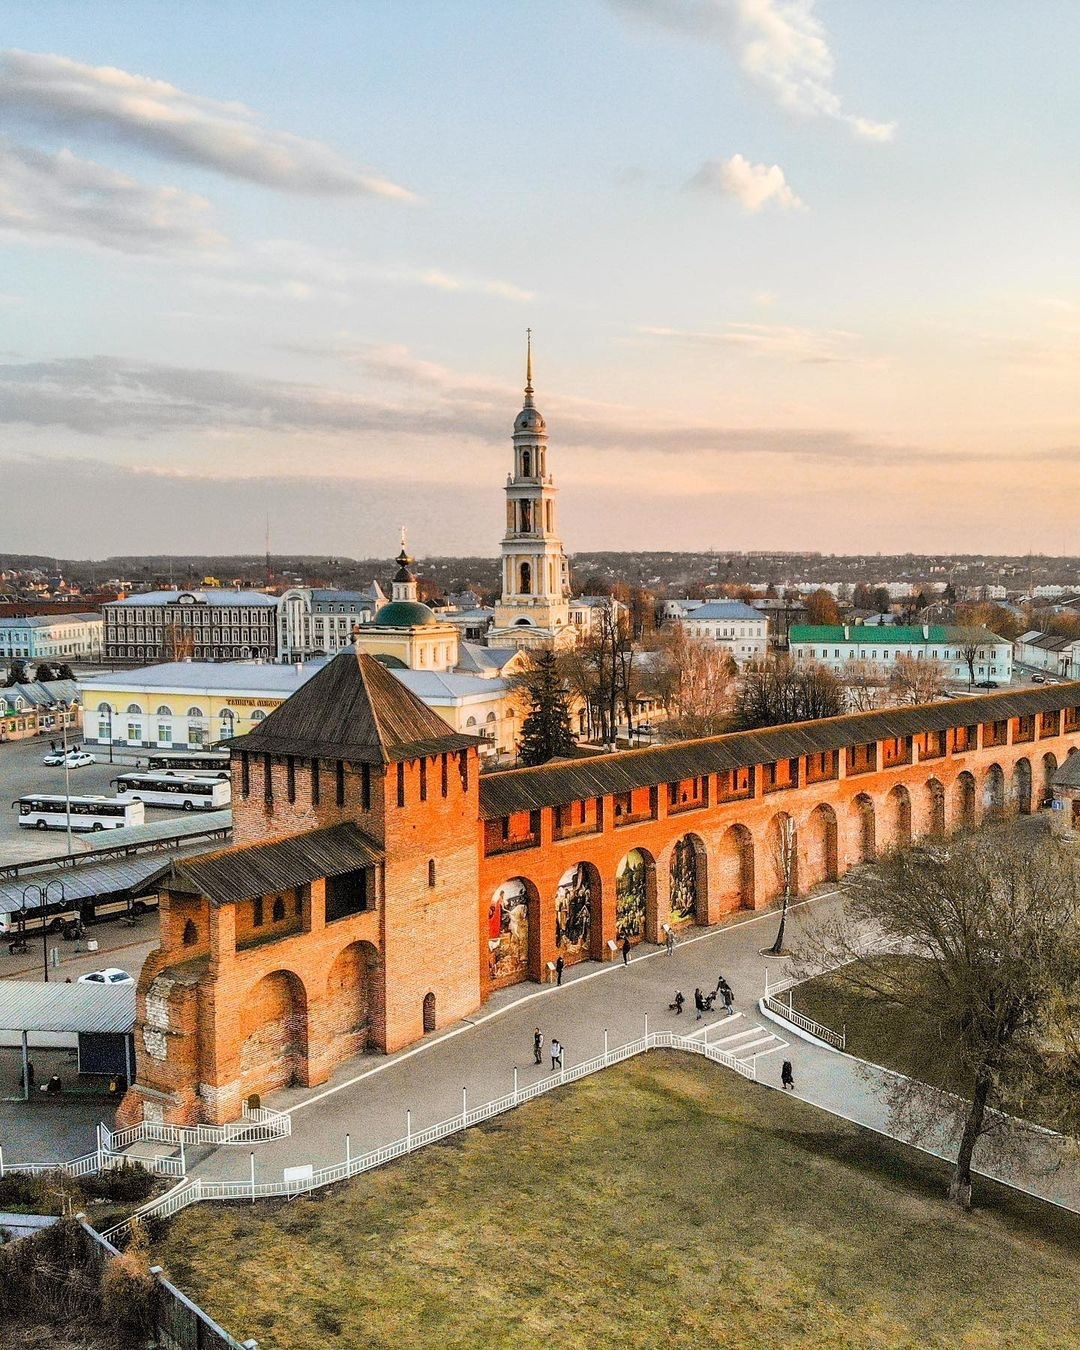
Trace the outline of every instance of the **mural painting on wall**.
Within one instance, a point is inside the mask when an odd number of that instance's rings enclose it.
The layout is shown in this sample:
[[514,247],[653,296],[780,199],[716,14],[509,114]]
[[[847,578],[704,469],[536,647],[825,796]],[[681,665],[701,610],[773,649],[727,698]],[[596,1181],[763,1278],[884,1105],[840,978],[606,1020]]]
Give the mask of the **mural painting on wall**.
[[630,850],[620,863],[616,875],[616,931],[618,939],[629,938],[635,941],[643,936],[645,921],[647,873],[646,859],[641,850]]
[[672,852],[670,887],[670,910],[669,923],[682,923],[695,917],[697,904],[697,861],[693,842],[688,836],[676,841]]
[[489,950],[489,976],[492,982],[524,978],[527,972],[529,938],[528,898],[526,884],[522,878],[515,878],[501,885],[493,894],[489,908],[488,946]]
[[557,949],[566,957],[588,956],[590,945],[592,894],[590,875],[585,864],[579,862],[564,873],[558,884],[555,900],[555,940]]

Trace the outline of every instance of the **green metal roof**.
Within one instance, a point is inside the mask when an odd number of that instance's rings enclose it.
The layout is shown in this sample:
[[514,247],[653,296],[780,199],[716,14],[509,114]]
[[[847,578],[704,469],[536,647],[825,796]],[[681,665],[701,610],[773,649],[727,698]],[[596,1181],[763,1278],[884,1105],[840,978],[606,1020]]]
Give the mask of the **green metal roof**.
[[439,623],[437,617],[429,607],[419,602],[406,600],[398,600],[387,603],[376,612],[373,622],[376,626],[408,628]]
[[839,625],[793,625],[789,631],[789,644],[804,643],[853,643],[883,647],[932,643],[943,644],[961,644],[971,640],[981,643],[1003,643],[1007,641],[984,628],[975,629],[953,626],[929,625],[925,636],[923,626],[879,625],[851,625],[846,629]]

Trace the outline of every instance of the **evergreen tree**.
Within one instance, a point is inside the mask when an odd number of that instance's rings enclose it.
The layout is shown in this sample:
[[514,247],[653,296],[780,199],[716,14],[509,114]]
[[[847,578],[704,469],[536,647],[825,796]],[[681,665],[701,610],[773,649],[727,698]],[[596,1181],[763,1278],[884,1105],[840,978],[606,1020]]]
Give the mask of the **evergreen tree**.
[[56,667],[55,678],[61,680],[67,680],[74,681],[76,677],[69,663],[61,663]]
[[10,664],[7,677],[5,683],[5,687],[10,687],[28,682],[26,666],[25,662],[20,659],[13,659]]
[[35,675],[35,679],[40,682],[51,681],[57,678],[56,674],[51,664],[44,661],[36,663]]
[[574,742],[570,726],[567,696],[562,684],[553,651],[545,651],[536,658],[536,668],[525,680],[529,709],[523,723],[519,754],[524,765],[542,765],[554,757],[567,755],[573,751]]

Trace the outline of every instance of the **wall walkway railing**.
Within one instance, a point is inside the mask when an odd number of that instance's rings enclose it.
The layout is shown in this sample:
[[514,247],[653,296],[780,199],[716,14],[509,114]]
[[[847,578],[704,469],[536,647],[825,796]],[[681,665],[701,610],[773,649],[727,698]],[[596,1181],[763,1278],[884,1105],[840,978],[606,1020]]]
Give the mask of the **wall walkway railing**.
[[756,1077],[755,1066],[717,1047],[689,1040],[673,1032],[646,1033],[641,1037],[523,1087],[515,1089],[478,1107],[470,1108],[463,1088],[462,1111],[420,1131],[411,1130],[411,1113],[406,1111],[406,1134],[383,1146],[326,1167],[295,1166],[286,1170],[281,1181],[256,1181],[253,1162],[250,1181],[216,1181],[195,1177],[181,1184],[161,1198],[140,1208],[128,1219],[104,1231],[106,1239],[122,1239],[134,1220],[166,1219],[192,1204],[204,1201],[255,1201],[259,1199],[289,1199],[358,1176],[493,1118],[550,1092],[654,1049],[675,1049],[702,1056],[753,1081]]
[[794,1009],[791,1003],[791,995],[789,991],[787,1004],[772,995],[764,995],[760,1001],[763,1009],[768,1009],[773,1015],[824,1042],[840,1050],[844,1050],[846,1043],[846,1026],[841,1032],[837,1032]]

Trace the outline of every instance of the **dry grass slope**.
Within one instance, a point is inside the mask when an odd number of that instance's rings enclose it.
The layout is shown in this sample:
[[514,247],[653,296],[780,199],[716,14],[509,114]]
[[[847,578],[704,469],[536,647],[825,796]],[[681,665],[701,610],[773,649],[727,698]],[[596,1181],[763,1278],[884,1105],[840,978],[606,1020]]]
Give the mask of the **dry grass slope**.
[[188,1209],[153,1249],[171,1277],[235,1333],[256,1336],[264,1350],[335,1346],[601,1346],[860,1347],[1074,1347],[1075,1292],[1080,1266],[1080,1224],[999,1191],[988,1191],[984,1209],[965,1218],[944,1201],[944,1172],[924,1159],[700,1061],[656,1052],[531,1104],[491,1125],[317,1197],[284,1205]]

